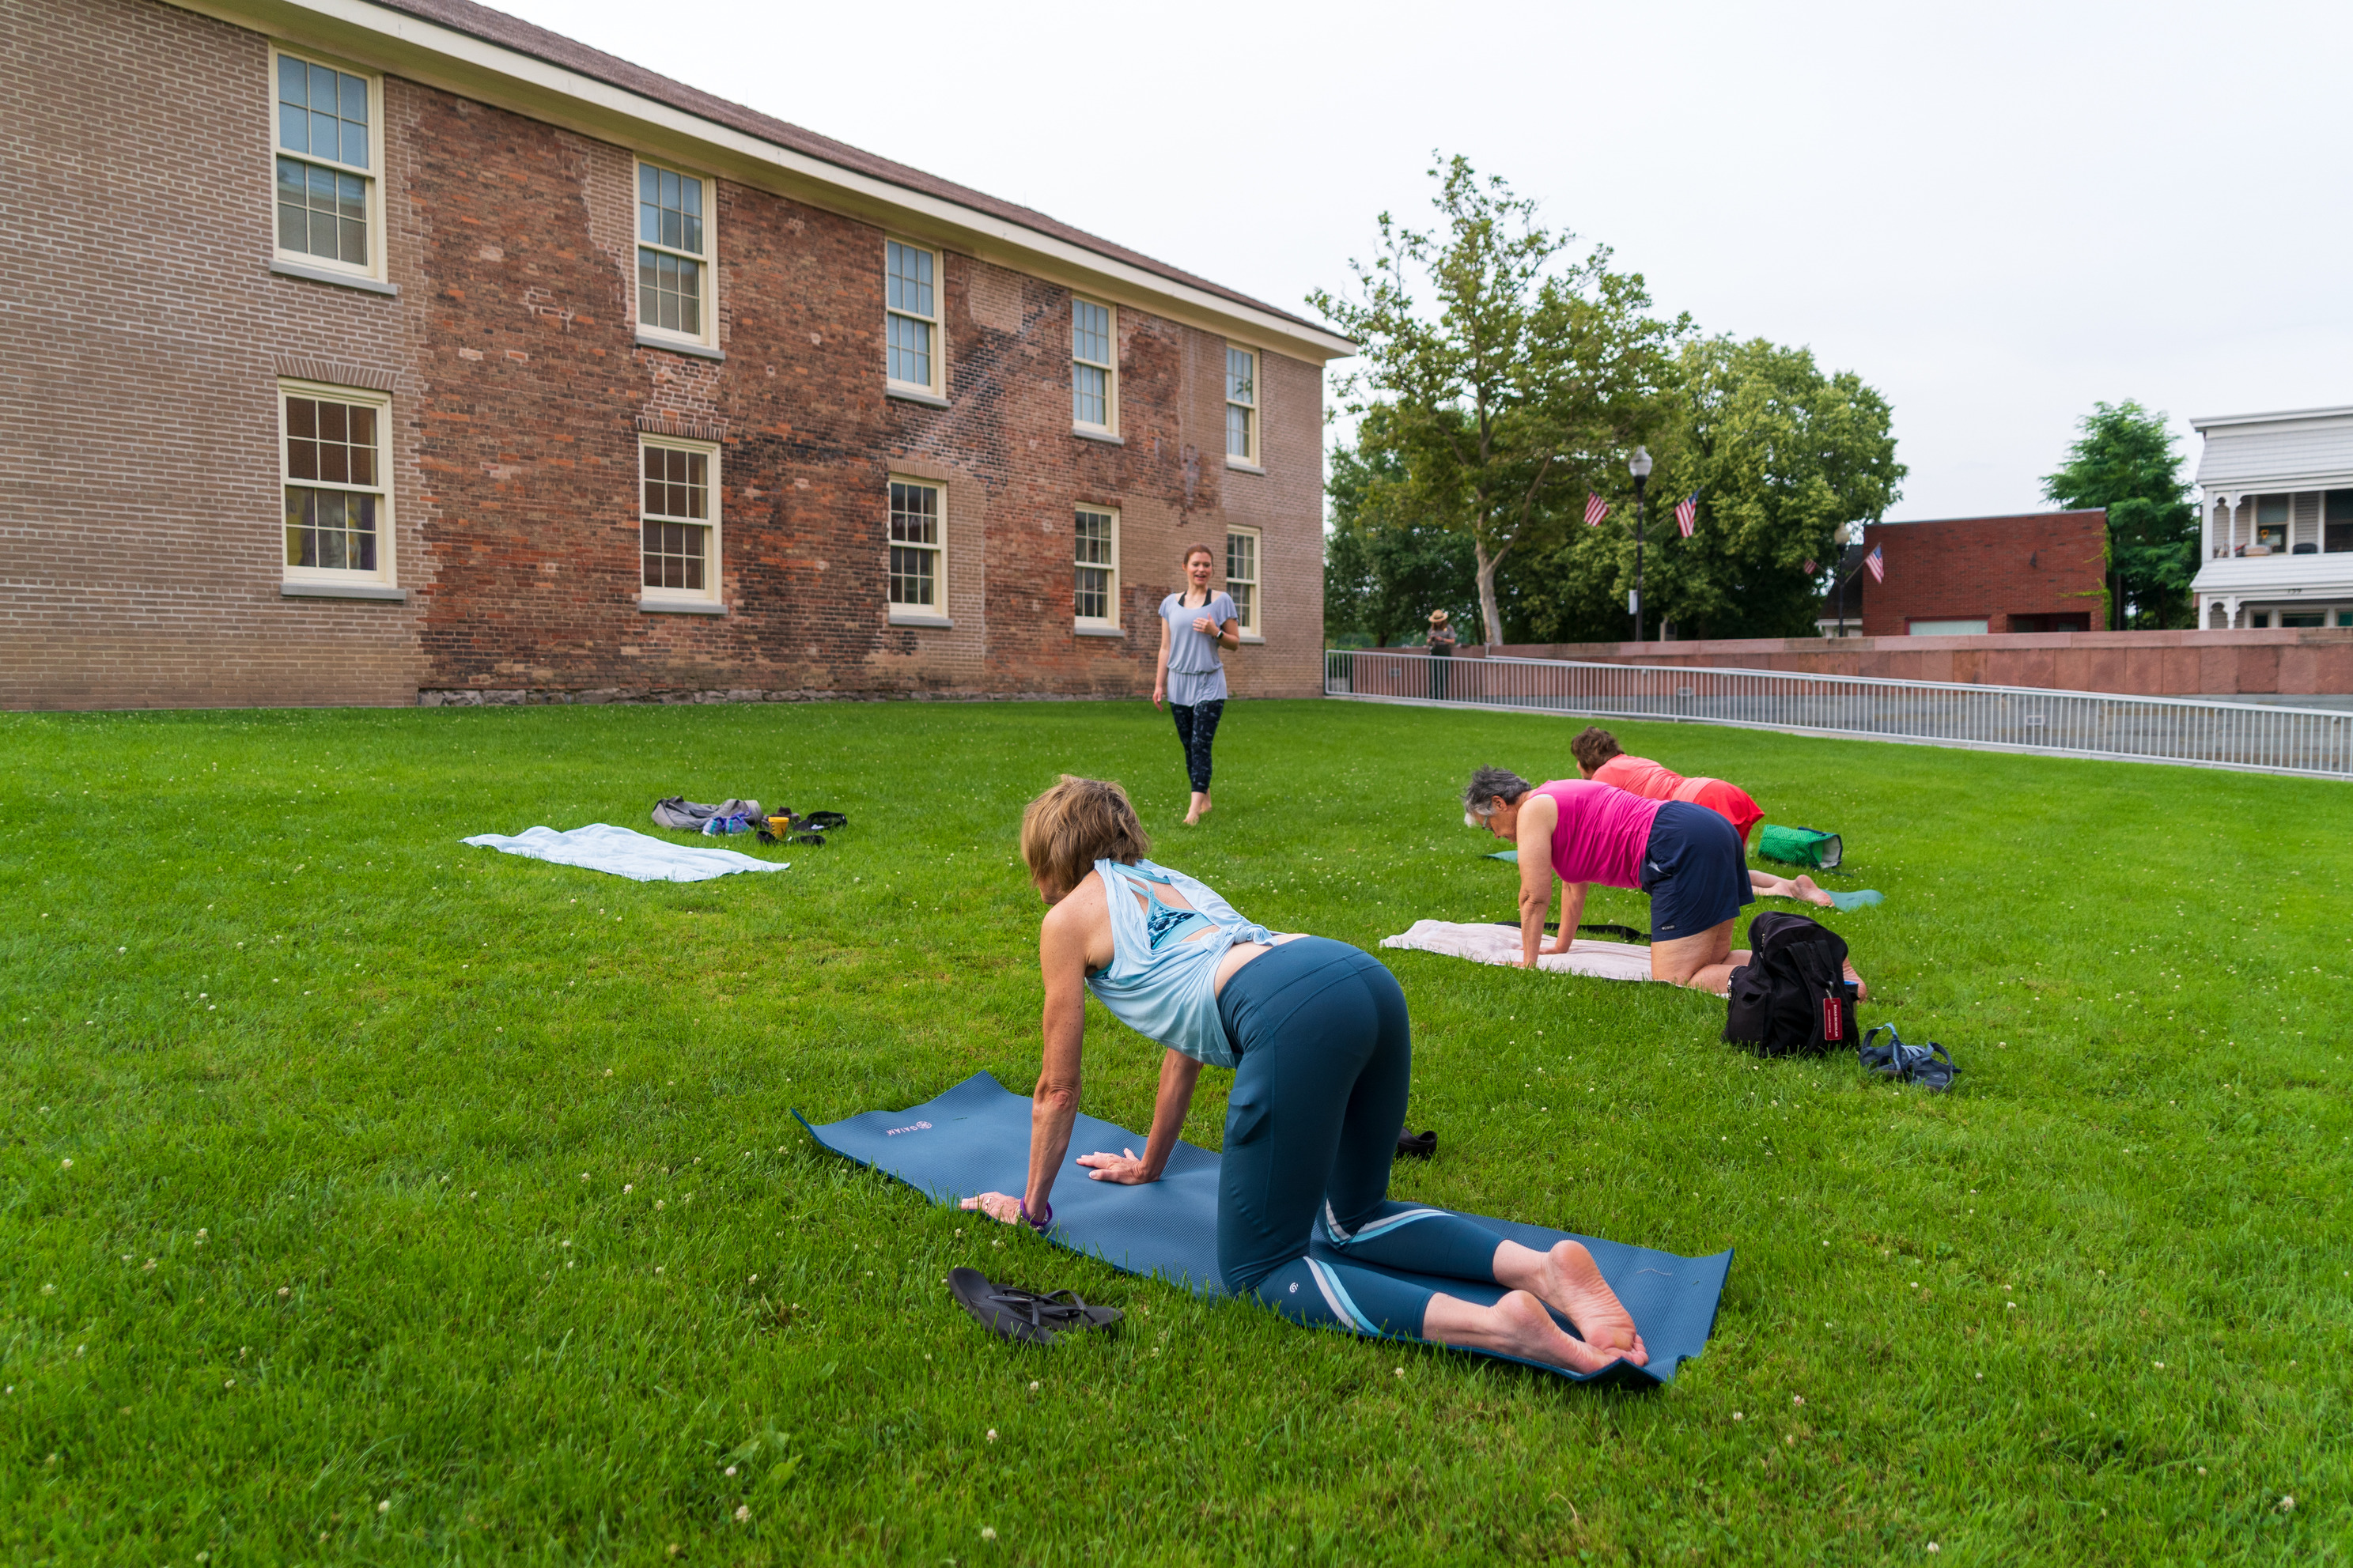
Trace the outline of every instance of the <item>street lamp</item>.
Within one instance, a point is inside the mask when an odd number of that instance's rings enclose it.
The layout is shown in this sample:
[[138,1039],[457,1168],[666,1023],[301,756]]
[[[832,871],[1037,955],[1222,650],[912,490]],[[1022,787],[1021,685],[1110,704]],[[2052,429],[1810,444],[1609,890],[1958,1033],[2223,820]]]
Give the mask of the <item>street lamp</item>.
[[1653,468],[1653,463],[1645,447],[1638,447],[1627,467],[1634,481],[1637,507],[1637,583],[1630,596],[1630,609],[1634,618],[1634,641],[1639,644],[1643,638],[1643,612],[1641,599],[1643,574],[1644,495],[1647,480]]

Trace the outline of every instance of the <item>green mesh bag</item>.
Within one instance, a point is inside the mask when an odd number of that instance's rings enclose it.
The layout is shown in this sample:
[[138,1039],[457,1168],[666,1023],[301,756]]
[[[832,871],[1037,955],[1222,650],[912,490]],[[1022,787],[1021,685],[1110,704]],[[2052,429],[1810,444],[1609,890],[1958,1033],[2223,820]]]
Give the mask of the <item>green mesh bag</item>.
[[1767,825],[1760,828],[1757,853],[1768,859],[1811,868],[1833,868],[1839,866],[1843,854],[1841,836],[1803,827],[1788,827]]

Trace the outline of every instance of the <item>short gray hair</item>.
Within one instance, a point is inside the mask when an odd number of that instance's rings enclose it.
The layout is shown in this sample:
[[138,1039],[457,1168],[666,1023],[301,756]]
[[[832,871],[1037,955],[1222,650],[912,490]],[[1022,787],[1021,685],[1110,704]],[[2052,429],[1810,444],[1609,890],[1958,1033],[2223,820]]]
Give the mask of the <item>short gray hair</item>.
[[1528,782],[1506,769],[1482,765],[1474,771],[1463,796],[1466,825],[1474,827],[1486,826],[1484,819],[1492,816],[1497,804],[1514,805],[1534,788]]

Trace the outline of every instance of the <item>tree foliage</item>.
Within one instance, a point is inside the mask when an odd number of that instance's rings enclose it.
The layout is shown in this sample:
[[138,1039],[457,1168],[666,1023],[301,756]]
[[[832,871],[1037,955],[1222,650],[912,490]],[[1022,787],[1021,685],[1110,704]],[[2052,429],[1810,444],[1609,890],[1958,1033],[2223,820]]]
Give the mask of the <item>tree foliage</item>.
[[1606,247],[1569,259],[1574,235],[1541,226],[1534,202],[1514,196],[1501,178],[1482,179],[1460,155],[1433,170],[1441,227],[1417,231],[1379,216],[1380,246],[1371,263],[1353,263],[1357,298],[1315,292],[1310,302],[1361,345],[1364,368],[1339,383],[1344,405],[1361,419],[1359,452],[1394,459],[1394,473],[1378,486],[1380,516],[1410,527],[1449,530],[1468,537],[1484,634],[1491,643],[1504,637],[1495,573],[1516,552],[1537,550],[1560,535],[1564,513],[1650,428],[1673,345],[1688,331],[1688,322],[1653,321],[1642,278],[1613,270]]
[[2080,421],[2081,437],[2070,447],[2065,465],[2043,479],[2044,497],[2070,509],[2105,508],[2107,511],[2110,626],[2116,629],[2189,627],[2196,620],[2190,584],[2198,567],[2199,519],[2179,473],[2180,458],[2164,416],[2128,399],[2121,404],[2095,403],[2094,413]]
[[1465,628],[1477,596],[1475,557],[1469,534],[1433,521],[1411,504],[1402,457],[1393,445],[1380,438],[1386,411],[1375,409],[1360,427],[1358,447],[1339,448],[1333,455],[1328,491],[1332,505],[1324,580],[1326,635],[1365,637],[1376,647],[1395,645],[1426,630],[1429,612],[1445,607]]

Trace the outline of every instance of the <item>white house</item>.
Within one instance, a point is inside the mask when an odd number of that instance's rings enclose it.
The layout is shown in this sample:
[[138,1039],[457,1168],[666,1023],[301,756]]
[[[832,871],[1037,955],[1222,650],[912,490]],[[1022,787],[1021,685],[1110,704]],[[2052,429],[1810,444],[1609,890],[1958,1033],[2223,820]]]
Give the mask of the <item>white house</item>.
[[2201,628],[2353,626],[2353,405],[2307,410],[2192,419],[2205,444],[2196,480],[2202,492],[2203,533],[2200,569],[2192,584]]

